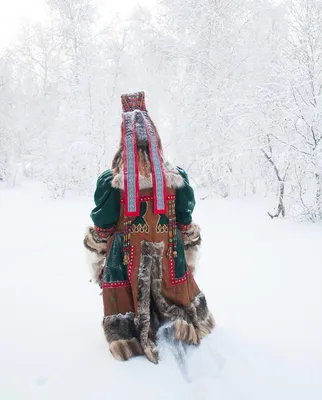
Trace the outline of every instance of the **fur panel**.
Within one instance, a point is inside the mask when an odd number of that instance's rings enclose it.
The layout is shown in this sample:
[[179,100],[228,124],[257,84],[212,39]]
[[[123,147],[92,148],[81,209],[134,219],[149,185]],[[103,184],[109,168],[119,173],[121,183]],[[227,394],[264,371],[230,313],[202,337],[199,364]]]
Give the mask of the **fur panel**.
[[198,319],[200,320],[204,320],[207,316],[208,312],[208,308],[206,299],[203,293],[202,292],[194,299],[193,304],[195,306],[197,314]]
[[197,345],[200,343],[200,339],[210,333],[214,327],[214,320],[208,309],[207,303],[204,294],[200,293],[188,307],[179,307],[174,304],[169,304],[162,294],[161,290],[162,286],[162,254],[158,257],[156,257],[153,263],[152,276],[152,295],[156,306],[162,315],[174,323],[175,335],[178,340],[181,340],[188,344],[193,344]]
[[162,294],[162,265],[164,245],[162,242],[162,252],[160,251],[153,256],[153,264],[151,285],[151,289],[154,302],[157,309],[160,314],[167,319],[173,321],[178,318],[179,319],[184,319],[186,314],[184,310],[176,305],[170,305]]
[[194,300],[193,305],[195,306],[197,314],[198,322],[201,338],[206,336],[211,333],[215,326],[215,321],[213,317],[208,308],[206,299],[203,293],[200,293]]
[[[182,177],[177,170],[177,169],[172,167],[169,162],[164,164],[164,169],[167,187],[172,188],[179,188],[184,185],[184,181]],[[153,183],[152,174],[147,175],[149,176],[144,176],[140,174],[139,177],[139,186],[141,190],[153,188]],[[112,183],[112,187],[119,189],[124,190],[124,173],[122,169],[119,173],[114,176]]]
[[133,338],[129,340],[117,340],[112,342],[109,346],[111,354],[118,360],[121,361],[125,361],[133,357],[143,355],[144,353],[142,348],[137,338]]
[[154,268],[154,262],[156,258],[161,258],[164,250],[164,243],[155,243],[142,241],[141,246],[141,256],[138,281],[138,308],[137,327],[138,333],[142,347],[147,358],[152,362],[156,364],[158,363],[158,352],[155,344],[151,339],[152,330],[151,329],[151,283],[152,271]]
[[86,250],[86,262],[89,267],[91,279],[92,282],[99,284],[100,282],[100,277],[104,267],[104,263],[106,251],[107,239],[105,238],[101,238],[95,230],[95,229],[89,226],[86,230],[85,237],[83,243]]
[[199,245],[195,245],[195,246],[184,247],[184,251],[186,262],[190,269],[190,272],[194,275],[196,270],[197,262],[199,258],[199,253],[200,247]]
[[164,164],[164,170],[167,183],[167,186],[171,188],[180,188],[184,186],[184,180],[182,176],[178,172],[177,168],[173,167],[170,163],[166,161]]
[[86,262],[89,268],[90,275],[91,277],[91,281],[94,283],[99,284],[101,279],[100,278],[104,268],[105,260],[105,256],[92,251],[89,251],[87,248],[85,251]]
[[159,313],[168,320],[173,321],[175,334],[177,340],[181,340],[188,344],[193,344],[198,345],[202,336],[206,333],[207,329],[211,331],[211,327],[207,320],[203,319],[205,313],[210,314],[208,310],[205,298],[201,293],[189,307],[179,307],[174,304],[169,304],[162,294],[162,266],[163,248],[158,251],[154,251],[152,258],[152,263],[151,290],[154,303]]
[[91,252],[95,252],[102,255],[105,255],[106,251],[107,242],[107,238],[106,237],[104,238],[99,235],[93,227],[88,227],[85,233],[85,237],[83,243],[85,248]]
[[102,324],[105,336],[109,344],[110,343],[120,340],[130,340],[135,337],[134,312],[129,312],[125,314],[120,314],[109,316],[104,317]]
[[147,342],[150,325],[150,297],[151,279],[152,261],[152,257],[155,245],[154,243],[149,243],[145,241],[142,241],[141,246],[141,257],[138,278],[138,293],[137,297],[138,305],[138,323],[139,335],[141,343],[143,348],[147,346]]
[[210,334],[215,327],[215,321],[211,313],[209,311],[206,317],[203,321],[202,320],[199,327],[201,338],[202,338]]
[[156,364],[158,364],[159,360],[159,355],[157,347],[155,343],[150,339],[148,339],[148,344],[144,349],[144,353],[148,360],[153,363]]
[[198,329],[195,329],[194,325],[192,323],[188,323],[184,320],[176,320],[174,324],[175,336],[177,340],[180,340],[188,344],[199,345],[200,343],[200,334]]
[[189,230],[182,230],[181,232],[183,241],[185,246],[189,246],[200,245],[201,241],[200,226],[194,223],[193,223],[189,226]]

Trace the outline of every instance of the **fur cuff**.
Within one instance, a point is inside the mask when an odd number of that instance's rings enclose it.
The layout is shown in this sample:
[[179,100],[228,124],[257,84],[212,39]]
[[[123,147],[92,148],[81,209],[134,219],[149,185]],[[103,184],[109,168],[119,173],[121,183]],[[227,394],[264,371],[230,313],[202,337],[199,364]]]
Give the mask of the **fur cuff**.
[[101,255],[105,255],[106,251],[107,241],[108,237],[106,236],[102,236],[95,228],[89,227],[88,226],[85,233],[85,237],[83,243],[86,249],[90,251]]
[[188,226],[184,227],[181,231],[184,247],[185,256],[187,264],[190,268],[192,274],[196,273],[195,272],[201,241],[200,229],[199,225],[193,223]]
[[102,237],[93,227],[87,227],[85,237],[83,243],[86,250],[86,260],[90,270],[91,281],[95,283],[100,284],[102,271],[103,271],[106,251],[107,241],[107,237]]

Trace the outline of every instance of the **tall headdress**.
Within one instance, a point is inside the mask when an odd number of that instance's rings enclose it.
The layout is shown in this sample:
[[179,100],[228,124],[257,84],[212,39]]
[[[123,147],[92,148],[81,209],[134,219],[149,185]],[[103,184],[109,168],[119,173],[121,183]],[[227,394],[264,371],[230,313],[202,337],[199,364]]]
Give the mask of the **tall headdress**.
[[148,143],[149,149],[152,173],[154,197],[154,213],[159,214],[166,214],[166,183],[161,154],[158,141],[158,135],[147,111],[145,103],[145,95],[143,91],[131,94],[125,94],[121,96],[123,112],[122,119],[123,117],[122,130],[124,151],[123,155],[124,159],[124,186],[125,208],[125,216],[131,217],[139,216],[140,212],[139,195],[139,175],[138,160],[137,143]]

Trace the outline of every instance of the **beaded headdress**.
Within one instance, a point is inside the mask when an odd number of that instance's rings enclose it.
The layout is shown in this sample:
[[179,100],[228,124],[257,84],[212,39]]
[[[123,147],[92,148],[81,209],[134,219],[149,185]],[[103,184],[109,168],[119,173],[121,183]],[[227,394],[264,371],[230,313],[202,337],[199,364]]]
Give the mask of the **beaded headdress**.
[[147,142],[149,147],[152,173],[154,197],[154,213],[159,214],[166,214],[166,183],[161,154],[159,146],[157,133],[145,106],[145,95],[143,91],[131,94],[125,94],[121,96],[123,112],[122,119],[123,117],[122,130],[124,150],[123,156],[124,158],[124,184],[125,216],[129,217],[134,216],[139,216],[140,212],[139,195],[139,171],[138,164],[137,143]]

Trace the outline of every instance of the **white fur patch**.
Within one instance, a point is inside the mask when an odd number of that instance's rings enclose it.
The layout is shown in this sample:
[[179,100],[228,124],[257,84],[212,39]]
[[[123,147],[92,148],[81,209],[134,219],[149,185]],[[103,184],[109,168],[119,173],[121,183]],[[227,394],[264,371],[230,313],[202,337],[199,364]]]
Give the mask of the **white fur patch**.
[[[170,163],[164,163],[164,169],[167,187],[172,188],[179,188],[184,185],[184,181],[182,177],[176,169],[172,167]],[[141,190],[148,189],[152,188],[153,186],[152,174],[146,177],[139,175],[139,186]],[[124,174],[123,169],[119,174],[115,175],[112,182],[112,186],[119,189],[124,190]]]
[[86,251],[85,258],[86,256],[86,262],[89,264],[97,263],[101,262],[104,258],[104,255],[100,254],[96,253],[98,252],[93,252],[87,249],[85,249]]
[[197,264],[197,262],[199,258],[199,250],[200,246],[193,246],[195,247],[191,247],[184,251],[186,262],[187,264],[190,268],[191,273],[194,275],[196,270]]
[[99,277],[104,267],[104,262],[105,256],[97,253],[96,252],[92,252],[87,249],[85,249],[85,254],[86,262],[89,268],[89,271],[91,279],[93,283],[99,283]]

